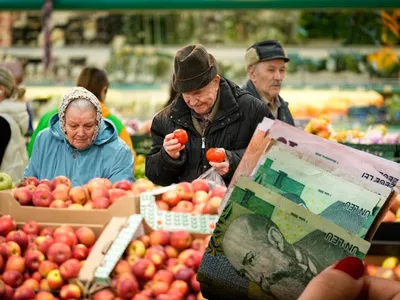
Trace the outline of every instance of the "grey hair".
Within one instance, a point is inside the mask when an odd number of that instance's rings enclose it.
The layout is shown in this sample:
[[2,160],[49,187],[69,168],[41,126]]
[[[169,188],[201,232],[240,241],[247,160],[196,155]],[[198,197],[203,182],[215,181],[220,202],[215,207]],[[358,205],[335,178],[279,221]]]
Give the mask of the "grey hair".
[[71,102],[68,106],[66,110],[68,110],[68,108],[73,107],[77,108],[81,110],[94,109],[92,110],[96,111],[96,107],[90,101],[86,99],[81,98],[71,101]]

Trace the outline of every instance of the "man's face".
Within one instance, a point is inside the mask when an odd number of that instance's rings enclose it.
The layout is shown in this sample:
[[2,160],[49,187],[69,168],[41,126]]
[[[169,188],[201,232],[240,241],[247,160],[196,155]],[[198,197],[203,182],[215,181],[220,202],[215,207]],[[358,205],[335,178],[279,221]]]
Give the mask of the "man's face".
[[216,100],[218,94],[218,90],[220,78],[218,74],[210,83],[201,89],[185,93],[182,94],[184,100],[189,107],[197,113],[201,115],[208,113],[214,104]]
[[285,64],[284,59],[276,59],[268,61],[262,61],[254,65],[249,68],[249,75],[250,79],[253,83],[258,91],[265,97],[269,100],[275,99],[279,95],[282,83],[286,73]]

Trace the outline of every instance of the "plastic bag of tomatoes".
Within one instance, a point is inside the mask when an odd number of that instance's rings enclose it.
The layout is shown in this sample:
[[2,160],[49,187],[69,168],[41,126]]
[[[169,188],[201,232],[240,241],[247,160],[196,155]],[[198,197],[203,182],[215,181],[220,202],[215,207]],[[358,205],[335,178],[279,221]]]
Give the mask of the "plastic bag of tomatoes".
[[[221,175],[217,172],[215,168],[212,167],[209,169],[201,175],[199,177],[200,179],[204,179],[217,185],[226,186],[224,181]],[[207,151],[206,156],[207,161],[222,162],[225,160],[225,153],[220,151],[220,149],[216,148],[211,148]]]

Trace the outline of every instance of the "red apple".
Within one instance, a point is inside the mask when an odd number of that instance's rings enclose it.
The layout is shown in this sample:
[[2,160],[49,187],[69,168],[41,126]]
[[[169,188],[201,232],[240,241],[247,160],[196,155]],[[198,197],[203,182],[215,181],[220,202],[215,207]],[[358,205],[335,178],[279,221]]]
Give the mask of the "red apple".
[[85,208],[83,209],[93,209],[93,201],[89,200],[91,201],[87,201],[83,207]]
[[48,274],[46,278],[48,285],[51,288],[49,289],[55,290],[60,289],[63,284],[63,280],[61,276],[60,270],[56,269],[55,270],[51,270]]
[[53,190],[46,184],[40,184],[36,187],[36,191],[45,190],[47,190],[51,192]]
[[130,299],[136,295],[139,291],[139,285],[136,279],[132,276],[132,277],[128,276],[124,276],[117,279],[116,291],[118,296],[124,299]]
[[149,190],[151,190],[154,188],[154,184],[150,181],[146,179],[142,178],[141,178],[137,180],[132,184],[132,190],[135,195],[140,195],[140,194]]
[[54,234],[54,242],[57,243],[62,243],[66,244],[70,247],[74,246],[74,245],[78,244],[78,240],[76,235],[74,234],[76,233],[66,232],[60,232]]
[[140,259],[133,265],[132,270],[133,274],[139,279],[144,280],[150,280],[154,275],[156,271],[156,269],[154,265],[150,260],[146,259]]
[[7,215],[0,217],[0,235],[4,237],[6,237],[9,232],[16,230],[16,224],[14,220],[11,216]]
[[94,198],[93,203],[93,208],[96,209],[107,209],[111,204],[111,202],[109,198],[104,197],[100,197],[98,198]]
[[168,287],[174,280],[174,274],[171,272],[170,271],[161,269],[157,271],[153,278],[153,282],[155,282],[159,281],[164,282],[168,284]]
[[195,192],[193,196],[192,202],[195,204],[206,203],[209,199],[209,194],[207,192],[200,190],[196,192]]
[[55,200],[56,199],[65,201],[69,200],[70,186],[63,184],[58,184],[52,192],[52,194]]
[[[9,258],[12,256],[21,256],[21,252],[22,253],[20,246],[15,242],[13,241],[9,241],[5,243],[7,252],[6,253],[7,256],[5,256]],[[3,252],[2,255],[4,259],[5,257],[3,256]]]
[[194,269],[196,271],[200,264],[202,259],[203,253],[200,252],[192,249],[187,249],[180,253],[178,259],[180,264],[184,264],[189,267]]
[[22,205],[30,205],[32,202],[32,191],[27,187],[20,187],[15,190],[14,195],[15,199]]
[[145,245],[142,241],[138,240],[133,240],[135,241],[131,241],[129,245],[128,244],[127,252],[129,255],[133,254],[141,258],[144,257],[145,253],[146,253],[146,249]]
[[27,234],[21,230],[16,230],[18,231],[12,231],[8,233],[6,238],[7,242],[10,241],[12,241],[16,243],[20,246],[22,252],[24,252],[27,247],[29,242]]
[[193,291],[195,291],[197,293],[201,292],[200,291],[200,284],[196,277],[197,274],[194,274],[191,279],[190,281],[190,285]]
[[161,245],[163,246],[169,244],[170,238],[170,233],[166,231],[161,230],[157,230],[150,233],[150,244],[153,245]]
[[79,245],[74,245],[72,248],[72,258],[73,258],[77,259],[81,261],[85,260],[88,256],[89,255],[89,251],[88,247],[83,244],[77,244]]
[[207,203],[205,207],[204,208],[203,213],[206,214],[214,214],[214,215],[218,213],[218,209],[222,201],[222,198],[218,197],[212,197]]
[[35,246],[36,244],[37,249],[43,253],[47,253],[47,249],[48,249],[50,245],[54,243],[54,239],[50,236],[48,235],[44,236],[38,236],[35,241]]
[[165,282],[161,281],[156,281],[158,282],[154,282],[151,287],[152,295],[155,296],[156,296],[167,293],[169,289],[169,284]]
[[71,187],[71,181],[65,176],[58,176],[53,179],[52,184],[54,189],[58,187],[57,186],[61,184],[66,185],[69,187]]
[[115,203],[118,199],[127,195],[127,192],[125,190],[116,188],[113,188],[108,191],[109,193],[109,198],[111,202],[111,203]]
[[22,227],[22,231],[29,235],[30,234],[39,235],[40,231],[40,227],[38,223],[35,221],[27,221]]
[[27,286],[19,286],[15,291],[14,296],[14,300],[31,300],[36,298],[34,290],[31,287]]
[[210,188],[209,184],[208,184],[207,180],[203,179],[196,179],[191,183],[193,191],[193,192],[202,191],[206,192],[207,193],[209,192]]
[[74,284],[69,284],[62,286],[62,287],[60,291],[60,298],[63,299],[80,299],[82,294],[82,293],[78,285]]
[[131,271],[131,265],[127,262],[129,261],[123,260],[119,260],[113,270],[114,277],[118,277],[122,274],[126,273],[130,273]]
[[76,259],[70,259],[61,264],[61,265],[59,269],[63,280],[68,281],[69,279],[76,278],[78,277],[80,269],[80,261]]
[[170,245],[180,251],[184,250],[190,247],[192,242],[192,238],[190,234],[188,232],[182,231],[178,231],[176,232],[172,232],[170,238]]
[[183,200],[185,201],[180,201],[176,206],[171,209],[171,211],[185,213],[189,213],[193,211],[194,207],[193,203],[189,201]]
[[114,300],[115,298],[115,296],[113,292],[109,289],[103,289],[99,291],[98,291],[92,295],[92,300]]
[[47,291],[39,291],[37,294],[35,299],[38,300],[54,300],[55,298],[52,293],[51,293]]
[[21,285],[23,281],[23,276],[20,272],[13,270],[7,270],[3,273],[2,277],[2,281],[3,279],[4,283],[12,287],[13,288],[15,288]]
[[178,293],[182,296],[185,297],[189,292],[189,287],[187,283],[185,281],[181,280],[175,280],[171,285],[169,292],[174,292]]
[[140,237],[139,236],[139,240],[143,242],[146,248],[150,247],[150,239],[149,235],[144,235]]
[[167,203],[169,207],[172,207],[176,205],[181,201],[181,196],[175,191],[177,190],[171,190],[162,194],[161,199],[163,202]]
[[26,253],[25,256],[26,265],[27,269],[33,272],[37,271],[39,267],[39,266],[45,259],[45,257],[43,253],[37,250],[31,250]]
[[33,273],[31,277],[33,279],[37,280],[39,283],[42,279],[42,277],[38,271],[37,271]]
[[52,182],[48,179],[43,179],[41,180],[40,180],[39,184],[43,184],[48,186],[50,189],[51,190],[53,190],[53,186]]
[[132,188],[132,183],[128,180],[123,180],[116,182],[113,186],[113,188],[120,189],[127,191],[131,190]]
[[51,203],[49,207],[52,208],[67,208],[67,205],[65,201],[58,199],[55,200]]
[[96,240],[96,236],[92,229],[91,229],[87,227],[81,227],[76,230],[76,235],[80,244],[82,244],[88,247],[89,247],[93,246]]
[[5,270],[7,271],[12,270],[20,272],[21,274],[25,272],[25,260],[23,257],[19,256],[11,256],[7,261],[5,266]]
[[40,290],[47,291],[51,291],[51,288],[50,287],[47,279],[42,279],[40,282]]
[[81,205],[85,204],[88,199],[85,189],[83,187],[77,186],[78,187],[73,187],[69,192],[69,197],[72,201],[74,203],[83,204]]
[[37,279],[31,278],[29,278],[25,280],[22,284],[22,286],[27,286],[33,289],[34,290],[38,290],[40,289],[40,285],[39,281],[35,280]]
[[54,243],[52,244],[51,244],[47,251],[47,256],[49,260],[54,262],[60,265],[62,263],[71,258],[71,250],[69,246],[65,244],[59,243]]
[[204,252],[207,245],[206,246],[205,240],[200,238],[197,238],[193,240],[191,246],[192,249],[202,252]]
[[12,287],[6,284],[2,281],[0,279],[1,284],[4,285],[4,292],[1,299],[4,300],[12,300],[13,298],[14,291]]
[[169,211],[169,205],[165,202],[161,200],[156,200],[156,204],[158,209],[164,211]]
[[58,265],[52,261],[46,260],[42,262],[41,262],[39,266],[38,270],[41,276],[41,277],[46,278],[49,272],[58,268]]
[[217,185],[212,191],[210,197],[210,198],[215,197],[219,197],[223,199],[226,193],[227,189],[225,186]]
[[51,236],[52,238],[54,231],[54,229],[50,227],[46,227],[42,229],[41,230],[39,235],[42,236]]
[[36,186],[40,183],[39,179],[38,179],[35,177],[28,177],[26,178],[25,178],[23,182],[23,186],[32,185],[32,186]]
[[141,293],[135,295],[132,299],[133,300],[149,300],[153,299],[151,297],[147,295],[142,292],[139,292]]
[[176,190],[177,194],[184,200],[191,200],[193,196],[193,192],[192,185],[188,182],[182,182],[177,185]]
[[189,284],[191,280],[193,275],[195,275],[195,273],[193,269],[187,267],[185,268],[179,269],[175,275],[175,279],[178,280],[182,280]]
[[2,255],[0,255],[0,274],[3,273],[4,269],[6,263]]
[[176,258],[178,257],[178,253],[177,248],[176,250],[173,246],[169,245],[166,245],[164,249],[165,252],[168,258]]
[[33,192],[32,200],[34,205],[34,206],[41,207],[49,207],[54,198],[51,191],[45,190],[40,190]]
[[154,251],[156,252],[148,252],[146,253],[145,258],[149,260],[153,263],[156,268],[156,269],[160,269],[163,265],[165,260],[166,260],[166,256],[164,252],[158,251]]
[[75,233],[74,227],[73,229],[71,226],[67,225],[62,225],[58,227],[54,230],[53,235],[54,236],[59,233],[66,233],[70,232],[71,233]]

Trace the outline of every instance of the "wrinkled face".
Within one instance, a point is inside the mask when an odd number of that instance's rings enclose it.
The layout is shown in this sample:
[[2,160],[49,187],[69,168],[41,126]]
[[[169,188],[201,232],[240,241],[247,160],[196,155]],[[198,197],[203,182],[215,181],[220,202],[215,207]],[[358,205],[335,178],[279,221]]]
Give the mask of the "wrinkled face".
[[218,90],[220,78],[218,74],[209,84],[202,88],[198,90],[182,94],[183,98],[188,106],[197,113],[201,115],[208,113],[214,104],[216,100],[218,94]]
[[277,59],[273,60],[267,61],[262,61],[253,66],[250,67],[249,72],[249,76],[258,91],[265,97],[269,100],[275,99],[279,95],[283,79],[284,79],[286,71],[285,67],[285,63],[283,59]]
[[90,107],[83,109],[76,107],[68,107],[66,111],[65,118],[65,126],[67,138],[69,143],[74,147],[79,150],[83,150],[91,145],[96,126],[96,113],[95,109]]

